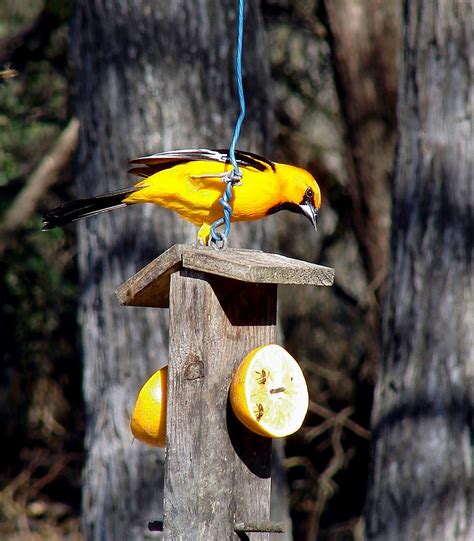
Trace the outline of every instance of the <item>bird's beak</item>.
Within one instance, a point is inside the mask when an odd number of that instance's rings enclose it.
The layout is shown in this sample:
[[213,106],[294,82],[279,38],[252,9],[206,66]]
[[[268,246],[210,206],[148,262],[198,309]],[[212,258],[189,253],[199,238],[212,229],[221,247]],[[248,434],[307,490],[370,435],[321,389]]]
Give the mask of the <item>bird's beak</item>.
[[311,204],[310,203],[300,204],[299,206],[301,210],[301,213],[305,215],[310,221],[314,228],[317,232],[318,213],[317,209]]

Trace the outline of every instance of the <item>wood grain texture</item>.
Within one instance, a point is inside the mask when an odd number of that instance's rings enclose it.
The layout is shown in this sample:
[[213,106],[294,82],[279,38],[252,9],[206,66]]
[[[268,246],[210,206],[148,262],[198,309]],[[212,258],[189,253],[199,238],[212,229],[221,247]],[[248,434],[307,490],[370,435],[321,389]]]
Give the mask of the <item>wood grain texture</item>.
[[334,280],[334,269],[286,257],[276,254],[270,254],[256,250],[228,249],[218,252],[211,248],[186,245],[175,245],[157,258],[125,282],[116,292],[119,302],[124,305],[135,306],[142,306],[167,307],[169,303],[168,293],[169,289],[170,275],[180,268],[184,268],[251,283],[300,284],[323,286],[331,286]]
[[367,509],[367,538],[371,540],[472,541],[474,537],[474,176],[474,15],[472,2],[452,0],[405,0],[404,5],[404,49],[398,117],[400,137],[394,184],[392,250],[393,264],[384,317],[382,367],[376,390],[372,424],[373,444],[373,461]]
[[[170,292],[170,348],[168,377],[167,442],[165,468],[164,533],[168,540],[239,539],[234,532],[234,523],[268,521],[270,517],[271,461],[271,439],[260,437],[247,430],[235,418],[228,403],[228,391],[232,375],[247,353],[257,346],[275,342],[277,285],[245,283],[185,269],[171,275]],[[268,540],[268,534],[252,534],[252,539]]]

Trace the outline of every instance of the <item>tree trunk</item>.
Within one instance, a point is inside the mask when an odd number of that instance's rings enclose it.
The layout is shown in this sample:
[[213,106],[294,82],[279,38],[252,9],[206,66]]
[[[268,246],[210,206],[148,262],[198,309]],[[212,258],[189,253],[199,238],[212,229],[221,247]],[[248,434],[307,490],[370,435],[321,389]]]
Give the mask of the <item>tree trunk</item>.
[[[382,286],[388,271],[389,250],[390,178],[392,170],[396,136],[395,111],[399,61],[400,27],[401,11],[399,2],[379,0],[325,0],[324,5],[331,37],[337,87],[346,128],[348,167],[355,233],[363,255],[368,281],[379,300],[382,296]],[[374,320],[378,318],[378,311]]]
[[382,372],[377,386],[373,416],[373,462],[367,507],[367,538],[373,540],[474,540],[474,267],[474,189],[474,31],[472,2],[450,0],[406,0],[404,10],[404,51],[398,116],[400,136],[394,184],[392,250],[393,265],[384,318]]
[[[76,84],[74,104],[81,125],[77,163],[77,187],[80,197],[120,188],[129,184],[126,172],[129,158],[166,149],[200,147],[228,147],[238,109],[234,76],[234,59],[237,1],[179,0],[158,3],[147,0],[115,0],[104,3],[97,0],[77,0],[73,19],[71,42]],[[149,206],[137,206],[79,222],[79,260],[81,284],[81,318],[84,355],[84,390],[88,421],[86,443],[88,452],[84,474],[83,507],[83,528],[86,539],[142,540],[148,521],[162,518],[162,453],[133,441],[129,428],[129,418],[135,396],[144,380],[160,366],[167,363],[167,320],[163,310],[120,307],[113,290],[137,270],[175,242],[194,242],[196,229],[165,210]],[[239,147],[266,153],[271,145],[272,123],[269,95],[269,70],[266,60],[258,3],[250,2],[247,9],[244,44],[244,76],[248,113]],[[230,244],[271,249],[271,222],[233,226]]]

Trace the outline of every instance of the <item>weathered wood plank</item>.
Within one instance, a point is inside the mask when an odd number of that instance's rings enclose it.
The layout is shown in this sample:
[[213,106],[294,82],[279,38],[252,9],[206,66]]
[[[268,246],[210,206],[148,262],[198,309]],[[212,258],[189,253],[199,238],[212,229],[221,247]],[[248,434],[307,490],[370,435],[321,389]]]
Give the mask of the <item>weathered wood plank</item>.
[[183,267],[218,275],[233,279],[256,283],[297,284],[303,284],[323,286],[328,286],[333,283],[334,273],[333,269],[290,258],[276,254],[271,254],[254,250],[228,250],[217,252],[212,249],[187,250],[183,254]]
[[182,267],[182,254],[181,245],[176,244],[164,252],[130,278],[116,290],[116,295],[121,305],[142,306],[167,308],[169,304],[169,287],[170,275],[178,270]]
[[[246,283],[185,269],[171,275],[170,292],[170,348],[168,377],[167,442],[165,468],[164,530],[166,539],[174,540],[226,539],[239,539],[233,528],[236,523],[268,522],[270,517],[271,461],[271,440],[253,434],[236,420],[228,403],[228,391],[232,374],[248,352],[255,347],[275,341],[277,285]],[[268,534],[252,534],[252,540],[268,540]]]
[[169,303],[169,287],[170,275],[179,269],[184,268],[251,283],[296,284],[302,284],[322,286],[331,286],[334,280],[334,269],[290,258],[276,254],[270,254],[256,250],[228,249],[218,252],[211,248],[186,245],[174,245],[124,283],[117,291],[117,296],[121,304],[134,306],[167,307]]

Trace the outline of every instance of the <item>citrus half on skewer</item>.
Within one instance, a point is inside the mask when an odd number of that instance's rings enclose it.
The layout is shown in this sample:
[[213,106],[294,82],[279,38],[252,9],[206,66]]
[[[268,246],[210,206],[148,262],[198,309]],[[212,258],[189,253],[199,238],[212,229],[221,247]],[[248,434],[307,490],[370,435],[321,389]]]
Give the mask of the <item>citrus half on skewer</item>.
[[156,372],[145,382],[138,395],[132,414],[130,422],[131,431],[136,438],[144,443],[157,447],[165,447],[166,425],[166,396],[168,368],[164,367]]
[[281,346],[273,344],[258,347],[249,353],[238,368],[232,380],[230,388],[230,399],[232,408],[237,418],[250,430],[260,435],[270,437],[282,437],[287,436],[295,432],[301,427],[308,409],[309,400],[307,387],[303,373],[295,359]]

